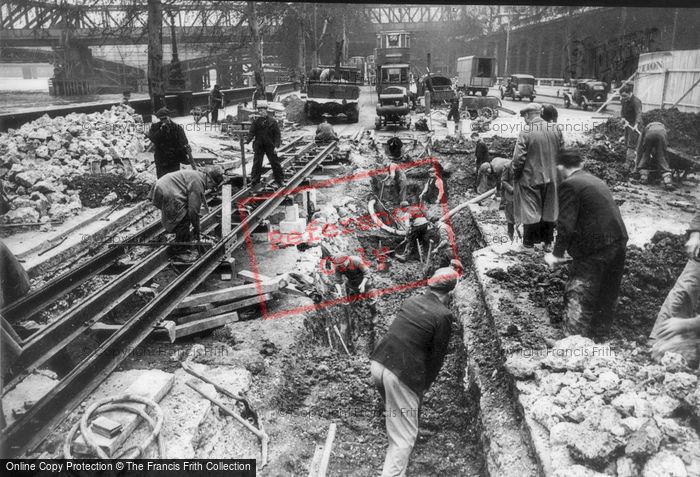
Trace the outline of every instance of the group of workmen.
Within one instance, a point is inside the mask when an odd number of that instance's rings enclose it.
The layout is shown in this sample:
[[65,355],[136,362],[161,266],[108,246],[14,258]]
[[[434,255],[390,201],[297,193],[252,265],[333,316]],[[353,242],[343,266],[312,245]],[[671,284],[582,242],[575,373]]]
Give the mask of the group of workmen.
[[[154,147],[154,158],[157,180],[151,195],[152,202],[161,211],[162,223],[166,231],[176,235],[172,250],[179,261],[186,262],[196,260],[198,253],[197,245],[201,238],[199,214],[203,206],[206,210],[205,194],[207,190],[216,190],[224,180],[223,171],[218,167],[211,165],[200,172],[191,154],[191,149],[183,127],[171,120],[171,111],[164,107],[155,112],[158,122],[152,124],[147,135]],[[266,155],[271,167],[275,185],[280,188],[284,186],[284,173],[276,150],[281,144],[281,133],[279,124],[265,100],[257,100],[257,114],[252,121],[246,143],[253,142],[254,155],[250,186],[255,188],[261,182],[263,159]],[[190,169],[181,170],[181,164],[191,165]],[[216,85],[213,91],[219,91]]]
[[[606,183],[583,169],[583,159],[576,150],[565,149],[554,108],[531,103],[520,111],[527,126],[518,136],[512,159],[490,158],[487,145],[474,135],[478,190],[484,176],[498,179],[498,190],[504,202],[511,241],[518,223],[523,225],[522,249],[531,251],[536,244],[543,244],[544,260],[552,269],[570,262],[570,272],[565,291],[566,308],[563,328],[566,333],[603,338],[611,327],[622,278],[628,235],[620,211]],[[439,231],[439,245],[427,253],[435,255],[436,271],[427,274],[427,290],[404,301],[386,333],[370,354],[372,379],[384,401],[389,444],[381,476],[404,476],[418,432],[419,413],[425,395],[443,365],[455,320],[448,305],[462,269],[450,244],[455,240],[448,220],[432,224],[424,215],[416,214],[410,218],[404,252],[396,257],[400,260],[409,259],[415,239],[431,227]],[[165,231],[176,233],[175,250],[182,254],[200,240],[200,211],[206,206],[205,191],[218,189],[224,180],[222,170],[212,166],[199,171],[191,156],[183,128],[170,120],[170,112],[164,108],[155,113],[159,121],[151,126],[148,136],[154,144],[157,179],[151,200],[161,211]],[[671,350],[682,353],[691,365],[697,366],[700,347],[700,212],[692,222],[686,247],[690,259],[658,315],[651,336],[656,358]],[[644,170],[653,158],[666,178],[664,167],[665,134],[651,124],[641,129],[641,107],[628,90],[624,90],[622,112],[630,131],[642,132],[638,138],[626,132],[625,141],[640,152],[636,167]],[[251,180],[254,186],[260,181],[263,155],[268,156],[276,183],[282,187],[284,176],[276,151],[282,141],[279,126],[264,101],[258,101],[259,114],[249,130],[248,142],[254,140],[255,157]],[[336,257],[338,274],[348,286],[348,292],[368,298],[373,318],[377,313],[371,272],[361,257]],[[21,266],[4,247],[0,248],[0,260],[3,266],[3,280],[0,307],[28,292],[28,280]],[[404,160],[401,140],[393,137],[388,145],[391,162],[385,182],[393,181],[399,207],[408,207],[405,174],[399,163]],[[445,194],[440,173],[435,172],[418,199],[422,201],[432,192]],[[324,123],[318,130],[318,142],[337,140],[331,126]],[[180,164],[190,164],[193,168],[181,171]]]

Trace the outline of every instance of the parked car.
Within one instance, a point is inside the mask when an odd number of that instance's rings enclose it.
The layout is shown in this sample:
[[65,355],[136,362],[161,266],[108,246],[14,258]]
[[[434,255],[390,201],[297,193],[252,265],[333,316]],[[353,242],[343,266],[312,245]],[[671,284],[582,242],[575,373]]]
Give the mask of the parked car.
[[589,107],[595,108],[599,107],[605,103],[608,99],[609,85],[604,82],[593,80],[578,80],[572,83],[572,87],[563,91],[564,106],[567,108],[571,107],[574,103],[586,111]]
[[509,97],[514,100],[521,100],[528,97],[531,103],[536,98],[535,84],[536,81],[534,76],[525,74],[514,74],[506,77],[506,83],[501,85],[500,90],[502,99]]
[[425,75],[419,78],[417,85],[417,96],[424,96],[426,91],[428,90],[427,82],[429,77],[432,84],[431,101],[434,104],[451,102],[456,96],[455,92],[452,86],[452,81],[447,77],[443,75],[435,73],[431,73],[430,75]]
[[376,107],[377,117],[375,121],[375,129],[379,130],[383,127],[391,124],[408,127],[410,126],[410,102],[408,90],[404,87],[395,86],[391,86],[384,89],[379,96],[379,101]]

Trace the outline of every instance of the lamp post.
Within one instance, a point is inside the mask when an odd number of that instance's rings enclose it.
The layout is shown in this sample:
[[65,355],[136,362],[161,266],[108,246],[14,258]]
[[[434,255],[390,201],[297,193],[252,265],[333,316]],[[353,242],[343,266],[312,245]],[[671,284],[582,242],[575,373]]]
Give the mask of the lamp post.
[[505,51],[504,68],[503,75],[509,73],[508,69],[509,49],[510,38],[511,26],[511,13],[500,13],[496,15],[499,17],[506,17],[506,40]]

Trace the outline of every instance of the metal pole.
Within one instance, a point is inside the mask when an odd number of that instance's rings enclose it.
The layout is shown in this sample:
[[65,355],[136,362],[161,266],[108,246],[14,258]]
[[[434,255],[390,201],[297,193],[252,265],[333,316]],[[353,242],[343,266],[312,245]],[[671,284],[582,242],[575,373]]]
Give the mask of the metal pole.
[[241,149],[241,159],[242,159],[241,163],[243,183],[243,188],[247,187],[246,165],[245,150],[245,144],[243,136],[242,135],[239,137],[239,141]]
[[508,20],[506,34],[505,58],[504,65],[504,70],[503,74],[509,74],[508,67],[509,47],[510,37],[510,33],[511,25],[510,20]]

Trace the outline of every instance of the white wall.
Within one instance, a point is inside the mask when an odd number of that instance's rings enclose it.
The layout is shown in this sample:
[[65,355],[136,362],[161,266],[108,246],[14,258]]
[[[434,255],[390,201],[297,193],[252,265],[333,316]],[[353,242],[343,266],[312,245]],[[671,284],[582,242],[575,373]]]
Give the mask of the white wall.
[[46,63],[0,63],[0,91],[35,91],[48,92],[48,79],[53,76],[53,65]]

